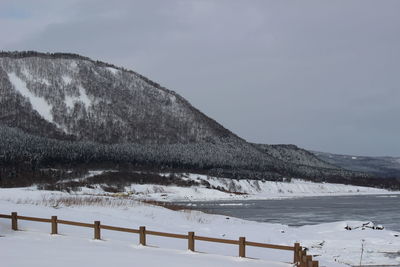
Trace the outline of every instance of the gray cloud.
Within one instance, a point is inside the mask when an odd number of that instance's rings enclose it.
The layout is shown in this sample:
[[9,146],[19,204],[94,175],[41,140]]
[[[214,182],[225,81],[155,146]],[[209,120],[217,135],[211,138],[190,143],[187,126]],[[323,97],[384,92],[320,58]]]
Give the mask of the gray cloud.
[[2,1],[0,19],[0,34],[9,38],[0,40],[0,50],[29,50],[74,52],[136,70],[141,73],[184,96],[198,108],[247,140],[262,143],[293,143],[306,148],[331,152],[372,155],[400,155],[400,125],[397,121],[400,113],[400,32],[399,1],[236,1],[104,1],[62,1],[40,0],[40,4],[34,6],[30,0],[20,1]]

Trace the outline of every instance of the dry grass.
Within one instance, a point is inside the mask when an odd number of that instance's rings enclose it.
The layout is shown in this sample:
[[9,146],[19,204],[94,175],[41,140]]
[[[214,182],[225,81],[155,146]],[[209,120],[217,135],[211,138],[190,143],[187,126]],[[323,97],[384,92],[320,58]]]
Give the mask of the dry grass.
[[23,199],[19,199],[15,202],[18,204],[26,204],[37,205],[48,206],[56,208],[60,207],[83,206],[113,207],[124,208],[133,207],[138,206],[143,204],[135,200],[127,198],[119,197],[95,196],[90,196],[84,195],[80,196],[76,195],[72,196],[48,196],[44,195],[41,199],[28,199],[30,198]]
[[152,200],[135,200],[126,196],[104,196],[84,195],[54,196],[44,195],[39,199],[26,198],[18,199],[13,201],[10,199],[9,201],[15,202],[17,204],[27,204],[34,205],[49,206],[55,208],[63,207],[86,206],[108,207],[117,208],[125,208],[141,206],[146,205],[153,205],[163,207],[174,211],[181,210],[188,210],[192,209],[185,206],[177,205],[172,203],[156,201]]

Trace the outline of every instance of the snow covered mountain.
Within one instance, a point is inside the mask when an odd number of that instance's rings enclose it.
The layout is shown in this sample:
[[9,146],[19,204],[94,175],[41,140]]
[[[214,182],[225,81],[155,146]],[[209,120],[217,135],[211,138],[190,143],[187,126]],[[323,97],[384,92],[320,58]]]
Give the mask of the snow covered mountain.
[[[368,177],[365,173],[344,170],[321,160],[309,153],[293,146],[274,146],[250,144],[199,111],[182,97],[135,72],[73,54],[47,54],[35,52],[1,52],[0,58],[0,163],[5,166],[18,165],[18,171],[24,165],[24,175],[44,166],[111,163],[191,170],[224,177],[239,178],[280,180],[284,177],[300,177],[322,181],[339,178],[348,180],[353,178]],[[0,177],[14,177],[15,173],[11,175],[9,170],[0,172]]]
[[173,91],[168,90],[132,71],[123,70],[112,65],[94,61],[77,55],[61,54],[52,55],[35,53],[0,53],[1,118],[2,123],[44,136],[59,138],[63,135],[79,140],[93,141],[103,143],[184,143],[195,142],[220,138],[237,138],[235,135],[197,110],[184,99]]

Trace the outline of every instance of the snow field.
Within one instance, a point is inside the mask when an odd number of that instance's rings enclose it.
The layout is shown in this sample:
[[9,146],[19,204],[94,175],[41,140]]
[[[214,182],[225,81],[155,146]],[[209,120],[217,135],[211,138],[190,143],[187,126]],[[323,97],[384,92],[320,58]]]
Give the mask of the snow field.
[[[238,246],[196,241],[196,250],[202,253],[187,252],[187,240],[174,239],[147,235],[147,242],[149,246],[143,247],[138,244],[140,235],[102,230],[102,241],[93,240],[93,229],[63,225],[59,225],[59,235],[49,235],[50,224],[19,220],[18,227],[21,231],[11,231],[11,219],[0,219],[0,242],[3,254],[2,261],[9,264],[5,266],[27,266],[28,263],[35,266],[53,266],[56,262],[56,266],[91,266],[95,260],[96,266],[110,266],[110,264],[138,264],[142,266],[274,266],[292,266],[287,263],[272,262],[271,260],[243,259],[230,256],[237,256]],[[176,212],[177,218],[173,218],[175,212],[138,203],[134,208],[124,209],[116,209],[93,207],[80,207],[55,209],[47,207],[24,205],[11,206],[4,207],[4,201],[0,205],[2,213],[7,213],[17,208],[20,215],[33,216],[46,218],[56,214],[62,219],[85,222],[90,222],[100,219],[103,224],[126,227],[137,228],[141,225],[146,225],[148,229],[184,233],[182,229],[191,230],[199,224],[206,224],[204,228],[197,231],[210,234],[209,221],[196,212]],[[292,252],[287,255],[279,255],[288,262],[292,260]],[[248,250],[249,255],[255,256],[261,252]]]
[[262,266],[285,267],[291,265],[287,264],[248,259],[238,259],[238,258],[207,254],[193,253],[168,249],[131,245],[127,242],[109,241],[96,241],[81,238],[61,236],[54,236],[43,234],[23,232],[15,234],[13,237],[5,237],[3,241],[7,244],[2,251],[2,258],[3,266],[23,267],[28,266],[59,266],[63,267],[78,266],[97,266],[101,267],[118,266],[125,266],[129,265],[136,266],[218,266],[224,267],[235,266]]
[[[0,213],[7,214],[16,211],[21,215],[48,218],[55,215],[62,219],[90,223],[98,219],[103,224],[137,229],[143,225],[149,230],[180,234],[186,234],[190,231],[194,231],[196,235],[237,240],[241,236],[245,236],[248,241],[292,246],[296,242],[309,249],[308,253],[320,262],[320,266],[342,266],[346,264],[359,265],[362,243],[365,250],[362,263],[371,265],[384,264],[398,265],[400,261],[400,233],[387,230],[376,230],[360,227],[351,231],[345,230],[346,226],[361,226],[364,222],[338,222],[299,227],[289,227],[285,225],[247,221],[231,217],[207,214],[196,211],[173,211],[160,207],[147,205],[129,198],[118,198],[104,197],[108,202],[67,202],[70,206],[60,203],[56,205],[48,199],[85,197],[92,198],[94,196],[70,195],[66,193],[35,190],[31,188],[22,188],[18,189],[0,189]],[[137,247],[139,235],[103,230],[101,232],[103,241],[93,241],[93,229],[59,225],[59,236],[49,238],[50,224],[25,221],[19,221],[19,228],[27,231],[12,232],[10,219],[0,219],[0,242],[0,246],[18,250],[23,249],[25,245],[19,245],[20,242],[36,242],[31,250],[40,249],[47,252],[46,246],[59,247],[68,251],[67,247],[70,246],[87,253],[92,257],[101,259],[106,253],[102,250],[96,250],[94,246],[113,251],[118,250],[115,254],[108,252],[109,258],[117,257],[124,251],[131,253],[125,259],[130,259],[132,253],[137,258],[146,257],[134,254],[144,250],[155,258],[171,257],[178,262],[186,260],[192,264],[192,258],[198,257],[201,264],[211,266],[208,261],[215,257],[233,266],[237,262],[244,266],[251,266],[259,264],[250,260],[238,259],[238,245],[233,245],[195,241],[196,250],[204,253],[187,253],[187,240],[151,236],[147,236],[147,242],[150,247],[143,248]],[[265,261],[287,264],[293,260],[293,253],[289,251],[246,247],[246,255],[250,258],[258,258],[266,266],[276,266]],[[40,253],[32,252],[31,261],[41,261]],[[82,264],[86,264],[86,254],[82,258]],[[110,260],[104,259],[105,263],[111,264]],[[52,253],[62,258],[63,254]],[[202,255],[207,263],[201,262]],[[193,260],[193,266],[197,266],[196,260]],[[223,262],[218,265],[225,266]],[[13,260],[11,255],[8,260]]]

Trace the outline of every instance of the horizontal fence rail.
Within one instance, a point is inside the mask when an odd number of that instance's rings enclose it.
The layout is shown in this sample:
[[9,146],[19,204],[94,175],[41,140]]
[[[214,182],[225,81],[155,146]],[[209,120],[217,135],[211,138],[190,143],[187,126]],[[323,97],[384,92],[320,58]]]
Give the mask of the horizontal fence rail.
[[239,246],[239,257],[246,257],[246,246],[292,251],[294,252],[293,263],[299,267],[318,267],[319,265],[318,261],[314,261],[311,255],[307,255],[306,250],[301,247],[299,243],[295,243],[293,247],[289,246],[278,245],[247,241],[245,237],[241,237],[237,240],[226,239],[198,236],[193,232],[188,232],[187,235],[146,230],[146,226],[140,226],[139,229],[135,229],[105,225],[101,225],[100,221],[96,221],[92,224],[65,220],[60,220],[57,216],[53,216],[50,218],[42,218],[23,216],[18,215],[17,212],[12,212],[11,215],[0,214],[0,218],[11,219],[11,226],[12,230],[17,231],[18,229],[18,220],[24,220],[37,222],[50,223],[51,225],[51,234],[58,234],[58,225],[61,224],[80,227],[94,228],[94,239],[101,240],[101,229],[106,230],[130,233],[139,234],[139,243],[144,246],[146,246],[146,235],[160,236],[169,238],[186,239],[188,240],[188,249],[191,251],[195,251],[195,240],[209,242],[237,245]]
[[116,231],[131,233],[139,234],[140,232],[139,230],[127,228],[119,227],[110,226],[106,225],[100,225],[100,228],[103,229],[107,230]]
[[[57,223],[60,224],[70,225],[75,226],[91,228],[94,228],[94,224],[84,223],[71,221],[65,220],[57,220]],[[18,219],[20,219],[19,217],[18,215]]]

